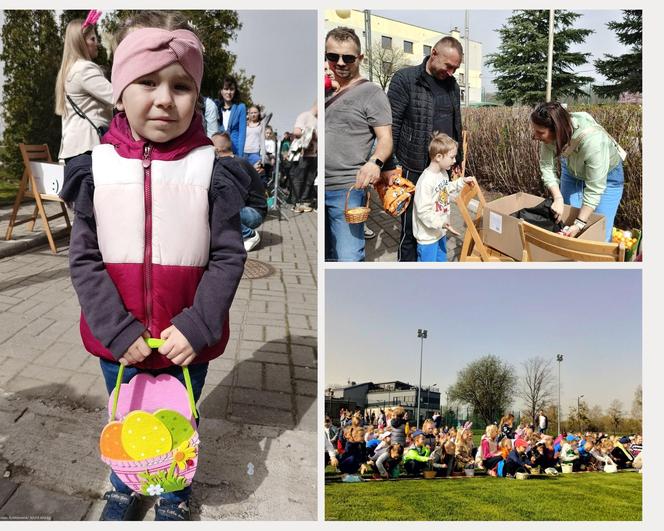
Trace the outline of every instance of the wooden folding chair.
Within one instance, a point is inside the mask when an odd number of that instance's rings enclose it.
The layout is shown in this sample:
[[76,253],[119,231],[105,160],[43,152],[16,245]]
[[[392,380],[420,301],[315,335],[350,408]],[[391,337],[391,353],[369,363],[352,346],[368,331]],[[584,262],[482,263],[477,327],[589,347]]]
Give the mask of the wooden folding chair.
[[616,262],[622,262],[625,258],[625,248],[623,243],[609,243],[581,240],[559,235],[531,224],[523,222],[519,224],[523,248],[523,261],[533,261],[534,249],[540,249],[571,261]]
[[[24,165],[24,170],[10,219],[5,239],[10,240],[15,226],[30,222],[29,231],[33,231],[38,213],[43,223],[51,251],[55,254],[57,250],[49,222],[60,217],[64,217],[68,230],[71,230],[71,225],[64,201],[57,195],[39,192],[36,180],[29,162],[38,162],[53,163],[47,144],[37,145],[28,145],[21,143],[19,146]],[[32,216],[18,221],[17,216],[21,204],[25,198],[33,198],[36,204]],[[59,213],[48,217],[44,208],[43,201],[59,201],[62,211]]]
[[[486,202],[479,186],[476,182],[475,185],[465,184],[455,201],[466,226],[466,230],[460,256],[460,262],[471,261],[495,262],[502,261],[514,261],[512,258],[486,245],[483,241],[479,232],[481,225],[482,217]],[[468,206],[473,199],[477,199],[478,205],[474,219],[471,215]]]

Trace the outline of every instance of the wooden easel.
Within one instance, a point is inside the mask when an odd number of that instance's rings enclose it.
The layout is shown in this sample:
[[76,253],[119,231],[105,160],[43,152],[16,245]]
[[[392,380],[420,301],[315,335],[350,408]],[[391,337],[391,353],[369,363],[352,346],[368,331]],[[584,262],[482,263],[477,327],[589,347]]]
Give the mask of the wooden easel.
[[[43,223],[51,251],[55,254],[57,250],[49,222],[60,217],[64,217],[68,230],[72,229],[64,201],[58,195],[39,193],[35,177],[32,172],[30,162],[40,162],[53,163],[47,144],[37,145],[28,145],[21,143],[19,146],[24,165],[24,170],[10,219],[5,239],[10,240],[15,226],[30,222],[29,230],[33,231],[38,213]],[[19,208],[26,197],[34,199],[36,204],[32,216],[18,221],[16,220]],[[43,205],[44,201],[58,201],[63,212],[48,217]]]
[[[461,262],[472,261],[514,261],[512,258],[484,244],[478,229],[480,227],[483,213],[486,203],[478,183],[472,186],[465,184],[455,201],[466,226],[466,230],[462,247],[459,259]],[[463,155],[463,159],[461,165],[461,174],[459,178],[465,177],[467,155],[468,151],[467,132],[463,131],[462,135]],[[471,215],[468,207],[471,200],[478,200],[478,206],[474,219]]]
[[[485,262],[494,261],[514,261],[512,258],[490,247],[486,246],[482,239],[478,229],[481,226],[482,216],[486,202],[478,184],[471,185],[466,183],[456,199],[457,206],[466,226],[466,230],[459,260],[462,262],[471,261],[481,261]],[[474,219],[471,215],[468,206],[472,199],[478,200],[478,206]]]

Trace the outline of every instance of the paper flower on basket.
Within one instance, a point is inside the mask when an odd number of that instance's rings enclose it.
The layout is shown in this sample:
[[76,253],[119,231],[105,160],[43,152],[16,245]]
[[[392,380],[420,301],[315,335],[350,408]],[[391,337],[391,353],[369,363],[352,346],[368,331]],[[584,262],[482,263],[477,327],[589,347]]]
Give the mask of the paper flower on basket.
[[163,493],[164,493],[164,489],[161,485],[151,484],[153,485],[148,485],[146,489],[148,495],[153,496],[157,496]]
[[173,459],[176,465],[180,471],[184,471],[192,460],[196,457],[196,450],[190,446],[188,441],[185,441],[177,448],[174,454]]

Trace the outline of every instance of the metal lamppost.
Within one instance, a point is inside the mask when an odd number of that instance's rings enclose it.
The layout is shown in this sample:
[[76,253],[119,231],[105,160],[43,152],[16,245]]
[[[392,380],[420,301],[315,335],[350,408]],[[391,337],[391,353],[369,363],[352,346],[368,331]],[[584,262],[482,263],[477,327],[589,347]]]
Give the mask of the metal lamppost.
[[547,68],[546,102],[551,101],[552,91],[552,81],[553,59],[554,37],[554,24],[555,12],[552,8],[549,12],[549,26]]
[[580,432],[581,430],[581,425],[580,406],[580,398],[583,398],[584,396],[585,395],[581,395],[577,397],[577,408],[578,428]]
[[372,62],[372,53],[371,18],[371,12],[369,9],[365,9],[364,12],[365,34],[365,51],[369,67],[368,70],[368,76],[370,81],[373,81]]
[[418,329],[417,337],[421,339],[420,359],[419,376],[419,382],[417,394],[417,413],[416,426],[419,430],[420,408],[420,399],[422,376],[422,369],[423,347],[423,340],[427,338],[427,329]]
[[560,424],[561,420],[561,409],[560,411],[561,398],[560,400],[561,394],[560,390],[561,388],[561,363],[564,358],[562,354],[558,354],[556,357],[558,364],[558,390],[557,425],[557,434],[559,435],[561,432]]

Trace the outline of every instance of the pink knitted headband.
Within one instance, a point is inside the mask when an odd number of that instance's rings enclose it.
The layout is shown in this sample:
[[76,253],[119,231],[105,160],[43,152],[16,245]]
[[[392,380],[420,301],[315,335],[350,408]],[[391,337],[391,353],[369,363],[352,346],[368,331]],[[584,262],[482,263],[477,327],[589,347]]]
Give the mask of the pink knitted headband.
[[203,72],[203,66],[202,45],[195,34],[187,30],[177,30],[171,31],[154,28],[141,28],[130,32],[121,42],[117,48],[114,55],[111,78],[113,89],[113,99],[116,104],[119,100],[124,89],[131,83],[142,76],[159,70],[173,63],[178,62],[194,81],[199,93]]

